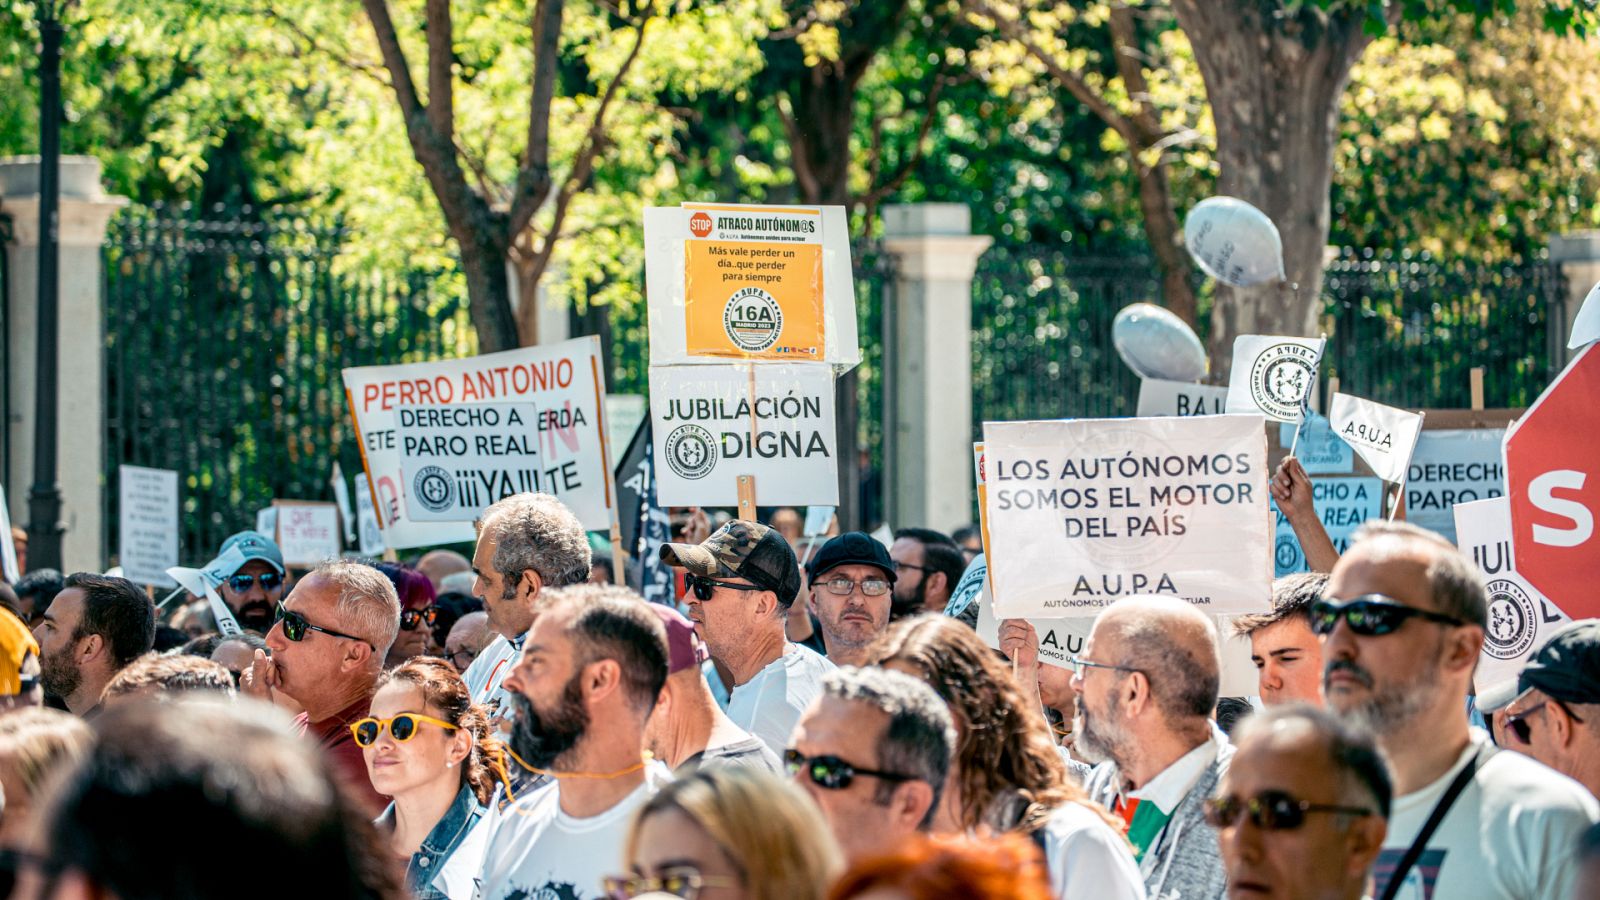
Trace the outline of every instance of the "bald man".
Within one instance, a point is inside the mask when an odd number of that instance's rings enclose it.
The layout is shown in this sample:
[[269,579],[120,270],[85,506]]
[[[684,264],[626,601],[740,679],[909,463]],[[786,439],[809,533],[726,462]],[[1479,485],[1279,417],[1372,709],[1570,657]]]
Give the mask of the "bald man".
[[437,593],[442,592],[442,582],[448,575],[472,571],[471,562],[463,555],[455,551],[441,549],[428,552],[419,559],[416,569],[428,578]]
[[1228,768],[1234,749],[1209,717],[1218,699],[1220,669],[1215,628],[1210,620],[1187,603],[1173,597],[1136,596],[1120,599],[1098,615],[1082,656],[1074,660],[1072,686],[1078,698],[1074,748],[1096,767],[1085,786],[1090,796],[1124,819],[1150,897],[1221,898],[1227,886],[1216,832],[1205,820],[1205,803]]
[[490,626],[487,613],[479,611],[464,615],[456,622],[447,636],[445,647],[446,658],[455,666],[458,672],[465,672],[485,647],[494,639],[495,635]]

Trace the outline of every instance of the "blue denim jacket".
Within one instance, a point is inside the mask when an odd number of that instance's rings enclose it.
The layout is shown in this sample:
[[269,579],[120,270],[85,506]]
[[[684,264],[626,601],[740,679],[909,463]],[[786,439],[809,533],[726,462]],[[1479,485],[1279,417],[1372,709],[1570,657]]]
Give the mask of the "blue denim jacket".
[[[406,870],[406,882],[412,896],[420,900],[448,900],[448,895],[434,887],[433,881],[450,862],[452,856],[487,813],[486,807],[480,805],[470,786],[463,784],[454,801],[443,817],[434,827],[411,858]],[[392,803],[375,822],[382,832],[393,833],[395,808]],[[475,870],[480,861],[474,860],[470,863]]]

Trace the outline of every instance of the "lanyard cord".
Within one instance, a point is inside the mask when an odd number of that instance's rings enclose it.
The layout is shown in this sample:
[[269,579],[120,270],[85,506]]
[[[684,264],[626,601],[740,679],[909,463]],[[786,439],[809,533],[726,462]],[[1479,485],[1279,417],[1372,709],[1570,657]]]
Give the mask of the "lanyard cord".
[[639,771],[645,768],[653,758],[651,754],[646,752],[640,762],[623,769],[608,773],[568,772],[556,772],[538,768],[527,763],[507,745],[505,751],[516,763],[524,769],[535,774],[545,775],[555,779],[576,778],[612,779]]

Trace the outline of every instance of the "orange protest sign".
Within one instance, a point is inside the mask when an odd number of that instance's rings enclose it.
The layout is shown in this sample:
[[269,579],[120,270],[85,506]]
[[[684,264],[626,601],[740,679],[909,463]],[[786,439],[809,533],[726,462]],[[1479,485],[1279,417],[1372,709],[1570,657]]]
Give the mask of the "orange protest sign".
[[685,243],[685,274],[686,350],[690,355],[751,359],[823,359],[825,354],[821,227],[820,209],[790,208],[687,206],[691,211],[690,234]]

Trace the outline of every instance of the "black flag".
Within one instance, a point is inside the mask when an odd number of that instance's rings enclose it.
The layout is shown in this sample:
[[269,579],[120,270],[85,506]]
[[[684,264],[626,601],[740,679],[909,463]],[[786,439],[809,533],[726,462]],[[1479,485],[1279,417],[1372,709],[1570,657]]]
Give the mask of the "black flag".
[[670,537],[670,518],[657,503],[651,439],[651,420],[647,415],[638,427],[616,472],[620,524],[623,546],[627,547],[632,557],[626,575],[628,584],[650,602],[675,605],[674,580],[671,568],[660,561],[659,549]]

